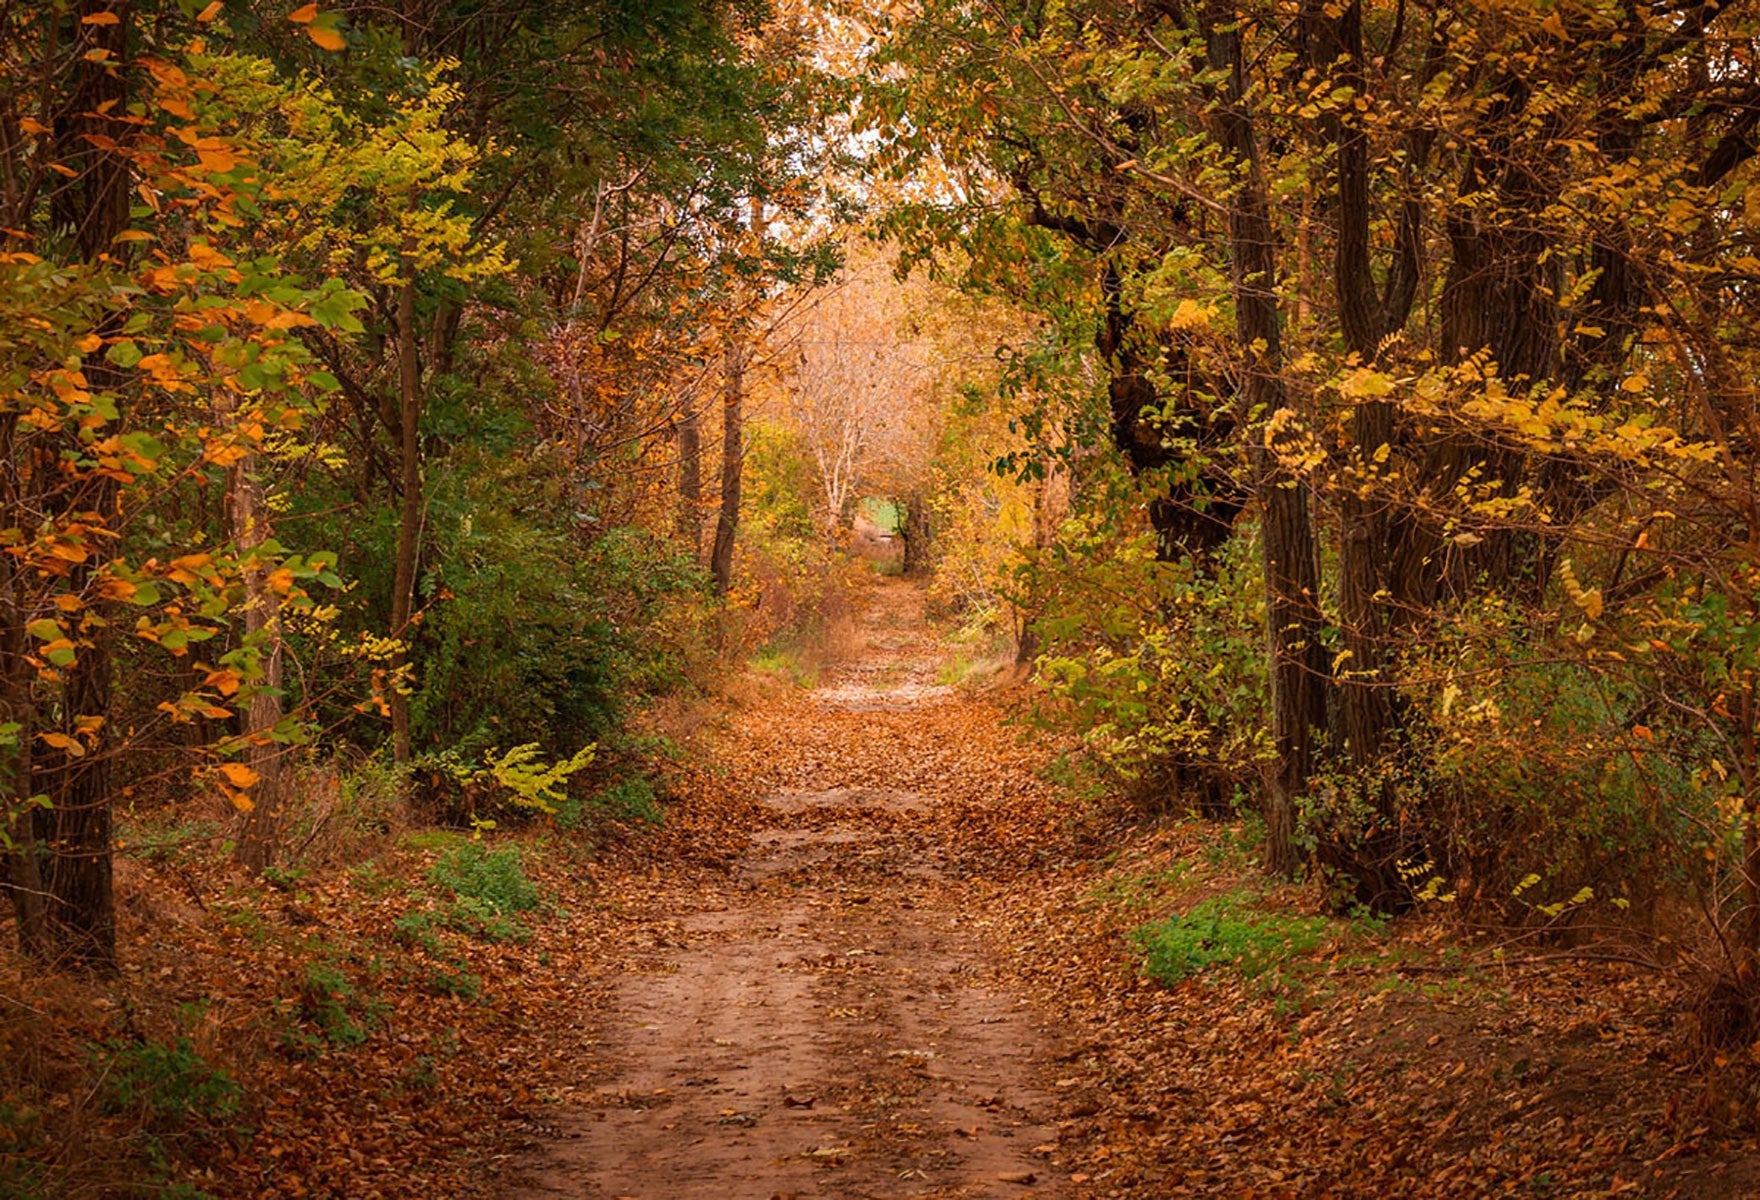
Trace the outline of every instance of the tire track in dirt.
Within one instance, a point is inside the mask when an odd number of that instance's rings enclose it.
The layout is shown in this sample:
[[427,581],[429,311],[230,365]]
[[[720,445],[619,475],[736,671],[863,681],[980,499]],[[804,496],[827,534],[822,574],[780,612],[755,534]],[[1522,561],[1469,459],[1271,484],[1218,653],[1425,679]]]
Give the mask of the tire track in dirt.
[[[590,1070],[597,1089],[555,1122],[556,1133],[522,1164],[507,1195],[595,1200],[847,1200],[905,1197],[1064,1197],[1071,1194],[1051,1160],[1057,1133],[1047,1071],[1057,1046],[1034,1012],[993,978],[989,953],[972,925],[978,898],[964,870],[950,874],[942,865],[958,854],[942,824],[922,819],[936,801],[911,790],[837,785],[837,737],[822,727],[851,713],[889,712],[962,702],[935,681],[935,644],[925,635],[917,590],[893,583],[880,587],[863,646],[814,693],[823,721],[808,722],[781,765],[819,778],[787,789],[735,779],[731,791],[755,791],[755,826],[729,865],[729,884],[692,899],[657,881],[651,904],[678,913],[671,932],[613,974]],[[906,742],[896,747],[901,779],[925,774]]]

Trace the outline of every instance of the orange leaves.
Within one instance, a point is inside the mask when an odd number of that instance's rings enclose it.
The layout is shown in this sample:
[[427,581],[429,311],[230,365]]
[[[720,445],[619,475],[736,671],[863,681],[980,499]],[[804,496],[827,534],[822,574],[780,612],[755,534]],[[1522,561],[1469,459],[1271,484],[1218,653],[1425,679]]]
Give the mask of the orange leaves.
[[205,241],[196,241],[191,243],[186,252],[190,262],[203,271],[212,271],[233,265],[233,260],[223,253],[213,248],[211,244]]
[[114,11],[102,11],[86,15],[81,18],[81,24],[92,26],[115,26],[121,23],[120,16]]
[[203,686],[215,688],[222,696],[232,696],[238,692],[242,683],[242,678],[238,672],[231,668],[221,668],[209,672],[203,682]]
[[204,448],[203,460],[225,468],[234,466],[249,456],[250,452],[249,448],[234,442],[213,442]]
[[44,732],[37,735],[38,739],[52,747],[63,751],[71,757],[83,757],[86,752],[84,746],[75,738],[66,734],[57,732]]
[[165,574],[168,579],[181,584],[194,584],[205,579],[220,582],[213,570],[214,557],[205,553],[196,553],[172,559]]
[[346,48],[346,41],[339,32],[340,16],[333,13],[321,13],[315,4],[308,3],[289,14],[289,20],[305,27],[307,35],[314,44],[327,51],[340,51]]
[[218,769],[221,776],[234,787],[242,789],[254,786],[259,780],[259,774],[244,764],[236,763],[224,763]]

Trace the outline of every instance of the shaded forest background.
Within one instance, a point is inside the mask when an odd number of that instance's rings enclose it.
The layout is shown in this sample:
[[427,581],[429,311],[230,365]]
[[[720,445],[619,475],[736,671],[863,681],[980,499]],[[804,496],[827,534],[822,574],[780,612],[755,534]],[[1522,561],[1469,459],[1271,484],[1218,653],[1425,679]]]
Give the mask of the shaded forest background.
[[[0,7],[0,813],[22,981],[126,968],[116,932],[137,852],[286,887],[415,829],[475,831],[448,862],[488,878],[491,842],[544,830],[592,847],[660,817],[680,740],[654,731],[745,662],[803,681],[864,577],[846,544],[858,508],[887,528],[962,649],[950,683],[1016,663],[1041,685],[1029,716],[1072,740],[1069,768],[1105,806],[1248,822],[1266,872],[1310,880],[1317,907],[1372,919],[1413,913],[1690,970],[1705,1053],[1745,1051],[1760,1033],[1760,501],[1757,467],[1754,156],[1760,144],[1760,16],[1751,4],[1351,0],[1203,3],[408,2],[400,7],[62,0]],[[41,1083],[22,1082],[2,1111],[20,1153],[42,1141]],[[493,930],[518,893],[515,889],[469,917]]]

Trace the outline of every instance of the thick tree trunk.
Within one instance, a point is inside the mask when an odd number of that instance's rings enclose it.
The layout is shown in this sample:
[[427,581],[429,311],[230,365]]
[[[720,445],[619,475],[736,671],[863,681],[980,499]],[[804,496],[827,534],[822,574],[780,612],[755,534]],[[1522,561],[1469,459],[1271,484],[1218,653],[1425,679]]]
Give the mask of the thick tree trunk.
[[[115,926],[112,865],[112,758],[107,718],[113,702],[112,637],[103,604],[88,607],[81,630],[78,660],[66,670],[59,732],[79,743],[80,753],[57,751],[44,757],[52,807],[39,813],[39,837],[46,851],[42,869],[51,957],[59,964],[103,972],[115,970]],[[114,485],[105,482],[99,512],[115,517]]]
[[918,577],[927,572],[933,537],[931,518],[927,498],[919,487],[911,491],[903,501],[900,525],[900,535],[903,542],[903,574],[908,577]]
[[399,419],[401,504],[394,568],[393,592],[391,600],[390,636],[401,644],[393,662],[395,679],[388,698],[393,727],[393,750],[396,763],[408,763],[412,754],[407,673],[409,667],[417,551],[422,513],[422,489],[419,434],[421,401],[415,306],[415,284],[413,277],[406,278],[398,292],[397,319],[399,379]]
[[716,593],[724,597],[731,589],[736,538],[740,511],[743,464],[743,403],[745,350],[744,339],[737,330],[730,332],[724,358],[722,471],[719,511],[711,557],[711,575]]
[[[112,638],[105,605],[92,594],[90,564],[83,564],[69,574],[67,591],[86,594],[87,606],[75,620],[78,658],[65,672],[57,731],[77,740],[79,753],[56,750],[32,764],[50,794],[52,807],[34,814],[44,905],[43,956],[64,965],[108,973],[116,968],[112,851],[111,774]],[[73,230],[79,256],[91,264],[117,252],[116,237],[128,226],[129,159],[104,146],[128,135],[116,117],[127,109],[132,13],[126,1],[83,0],[75,6],[77,35],[85,48],[76,65],[77,77],[56,120],[55,160],[75,170],[75,180],[55,192],[50,208],[56,226]],[[97,479],[74,494],[65,491],[50,507],[92,515],[86,523],[113,530],[118,517],[116,484]],[[117,390],[118,372],[99,359],[85,366],[92,392]],[[113,332],[120,322],[112,316],[102,332]],[[108,23],[88,23],[87,17],[115,18]]]
[[677,536],[693,563],[700,562],[703,527],[700,426],[697,409],[693,406],[688,406],[675,427],[679,463],[678,488]]
[[[0,553],[0,726],[10,727],[10,733],[0,734],[0,803],[4,803],[4,830],[9,846],[4,860],[6,884],[13,904],[20,951],[38,958],[47,951],[43,883],[35,834],[34,806],[27,804],[32,794],[31,749],[35,720],[30,691],[35,672],[25,657],[25,598],[15,558]],[[22,528],[23,518],[21,482],[24,473],[17,441],[18,413],[0,414],[0,529]]]
[[[245,593],[243,616],[246,637],[258,641],[262,674],[250,699],[246,718],[244,762],[258,777],[250,792],[252,807],[246,811],[234,858],[254,873],[272,864],[278,851],[281,811],[284,794],[283,748],[270,738],[283,716],[281,697],[283,647],[280,628],[280,597],[267,584],[263,565],[254,562],[243,570]],[[269,538],[268,517],[255,452],[242,459],[234,469],[231,503],[232,539],[242,555],[248,556]]]
[[[1253,435],[1250,446],[1261,513],[1262,561],[1265,581],[1275,767],[1270,773],[1265,810],[1268,841],[1267,866],[1276,873],[1292,874],[1300,867],[1294,839],[1297,800],[1306,790],[1315,764],[1318,735],[1325,729],[1328,669],[1318,637],[1320,626],[1318,562],[1306,484],[1283,467],[1269,440],[1271,425]],[[1229,200],[1229,237],[1238,340],[1245,360],[1240,410],[1270,423],[1288,408],[1282,373],[1281,328],[1276,291],[1276,262],[1266,191],[1253,128],[1245,109],[1240,37],[1235,12],[1224,0],[1206,0],[1205,31],[1209,66],[1226,77],[1224,93],[1215,117],[1219,143],[1234,160],[1240,177]]]

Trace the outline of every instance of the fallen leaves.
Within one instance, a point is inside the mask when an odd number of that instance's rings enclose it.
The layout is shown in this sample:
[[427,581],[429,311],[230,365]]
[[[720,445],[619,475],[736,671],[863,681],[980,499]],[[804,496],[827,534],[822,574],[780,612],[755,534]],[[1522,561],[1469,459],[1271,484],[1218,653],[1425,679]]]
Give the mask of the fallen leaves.
[[[234,877],[220,859],[129,860],[120,888],[130,973],[109,993],[29,1001],[56,1014],[50,1036],[12,1015],[0,1035],[77,1064],[79,1043],[114,1036],[124,1021],[162,1037],[184,1005],[205,1004],[198,1046],[236,1074],[253,1100],[254,1137],[212,1145],[191,1164],[202,1191],[229,1198],[510,1195],[509,1155],[554,1141],[560,1113],[652,1112],[660,1135],[741,1137],[774,1125],[815,1131],[789,1151],[800,1172],[884,1170],[890,1179],[936,1182],[941,1147],[974,1155],[1005,1143],[991,1135],[1024,1103],[1043,1104],[1046,1129],[1022,1138],[979,1179],[1126,1200],[1190,1196],[1551,1195],[1665,1194],[1693,1172],[1725,1172],[1692,1195],[1743,1195],[1755,1179],[1721,1109],[1714,1121],[1671,1032],[1668,981],[1619,964],[1553,964],[1545,971],[1483,976],[1441,965],[1459,930],[1411,921],[1394,933],[1395,965],[1321,963],[1314,995],[1297,1000],[1218,973],[1166,988],[1143,979],[1127,931],[1148,917],[1238,882],[1247,865],[1215,854],[1217,826],[1190,822],[1130,824],[1054,789],[1038,770],[1057,747],[1023,744],[999,696],[954,695],[890,708],[824,707],[809,692],[757,697],[735,712],[712,761],[686,767],[662,830],[588,856],[565,846],[527,859],[559,915],[536,923],[529,943],[481,943],[438,932],[481,985],[476,1001],[434,991],[435,955],[396,941],[395,922],[418,907],[432,852],[389,844],[364,868],[316,872],[283,901]],[[684,913],[739,918],[754,888],[786,890],[844,934],[816,955],[765,958],[784,977],[868,989],[884,972],[917,971],[898,1003],[912,1004],[971,962],[913,962],[905,931],[937,924],[984,948],[985,984],[1057,1030],[1062,1057],[1028,1064],[1044,1100],[1004,1078],[972,1087],[959,1120],[928,1121],[899,1100],[967,1061],[936,1042],[952,1029],[943,1019],[899,1032],[874,1026],[877,1004],[830,990],[813,1019],[872,1052],[863,1070],[895,1091],[856,1097],[794,1076],[762,1101],[709,1109],[713,1130],[684,1121],[699,1080],[608,1091],[604,1039],[611,980],[674,971],[678,956],[713,935],[680,923]],[[292,1008],[314,964],[332,964],[372,1019],[357,1045],[318,1044]],[[848,1140],[825,1129],[848,1104],[872,1127]],[[964,1015],[959,1029],[1007,1031],[1002,1010]],[[787,790],[838,801],[765,806],[764,799]],[[1289,888],[1278,901],[1299,908],[1305,893]],[[738,1037],[698,1041],[740,1052]]]

